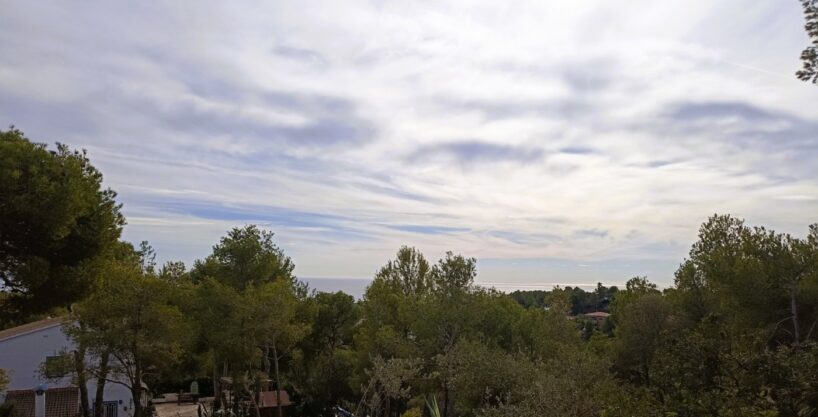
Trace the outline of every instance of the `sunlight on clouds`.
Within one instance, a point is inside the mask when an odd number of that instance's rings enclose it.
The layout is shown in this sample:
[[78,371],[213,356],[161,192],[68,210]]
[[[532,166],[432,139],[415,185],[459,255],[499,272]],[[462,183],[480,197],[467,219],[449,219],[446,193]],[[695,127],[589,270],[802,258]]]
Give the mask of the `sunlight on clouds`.
[[[125,238],[153,241],[163,259],[191,260],[204,256],[227,228],[253,222],[275,231],[280,245],[294,257],[300,276],[368,277],[402,244],[416,245],[434,258],[450,250],[481,258],[481,280],[539,286],[543,282],[623,282],[630,274],[651,273],[654,280],[665,285],[696,235],[697,226],[713,213],[730,213],[801,235],[818,210],[818,106],[818,94],[792,77],[804,39],[799,5],[728,0],[598,2],[534,2],[270,2],[247,5],[217,3],[120,6],[106,3],[71,5],[55,2],[8,4],[0,30],[0,123],[17,125],[35,140],[87,148],[111,187],[118,191],[129,221]],[[537,259],[564,260],[571,268],[535,263]]]

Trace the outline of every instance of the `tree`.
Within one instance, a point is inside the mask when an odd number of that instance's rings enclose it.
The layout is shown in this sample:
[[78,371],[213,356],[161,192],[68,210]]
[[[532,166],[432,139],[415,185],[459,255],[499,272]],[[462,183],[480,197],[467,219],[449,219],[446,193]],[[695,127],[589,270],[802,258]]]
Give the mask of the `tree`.
[[[411,382],[420,372],[420,359],[404,359],[398,358],[384,359],[378,356],[373,358],[373,367],[368,371],[369,383],[364,389],[363,396],[358,408],[365,406],[366,414],[375,417],[391,417],[395,415],[399,415],[406,410],[406,401],[412,397],[412,389]],[[356,415],[361,414],[356,410]]]
[[349,378],[354,374],[354,362],[353,339],[356,325],[360,317],[360,310],[353,297],[342,292],[329,293],[319,292],[307,302],[312,302],[316,311],[309,334],[302,340],[294,354],[293,379],[297,382],[303,401],[303,414],[326,415],[332,407],[355,396]]
[[434,283],[429,264],[421,252],[414,248],[403,246],[398,251],[394,260],[390,260],[377,274],[375,280],[382,281],[392,289],[407,297],[419,297],[427,294],[432,290]]
[[476,276],[476,258],[467,258],[461,255],[454,255],[451,251],[447,251],[443,259],[439,260],[437,264],[432,267],[431,275],[434,291],[444,297],[449,297],[456,296],[472,289],[473,283]]
[[[91,408],[88,399],[87,381],[93,377],[91,366],[88,362],[86,346],[79,346],[74,351],[64,350],[57,352],[57,355],[49,357],[45,361],[41,363],[38,372],[39,376],[44,380],[51,381],[59,381],[65,378],[70,378],[72,384],[78,387],[80,394],[80,408],[82,417],[91,417]],[[66,328],[74,324],[68,321],[62,325]]]
[[[749,227],[740,219],[719,215],[709,218],[700,228],[698,241],[692,246],[689,258],[683,262],[676,274],[676,288],[666,291],[662,298],[670,304],[670,313],[657,339],[635,340],[633,352],[645,351],[644,346],[650,348],[650,390],[665,410],[684,415],[779,415],[783,416],[812,415],[817,397],[814,381],[815,340],[814,327],[818,319],[818,226],[812,225],[806,238],[799,238],[758,227]],[[653,326],[642,322],[636,335],[649,336]],[[630,337],[616,328],[617,342],[623,344]],[[613,312],[627,312],[630,307]],[[659,317],[656,312],[646,317]]]
[[438,371],[448,373],[450,377],[452,415],[463,416],[473,416],[477,410],[498,405],[531,381],[533,375],[531,363],[527,359],[516,357],[503,349],[474,340],[464,339],[445,357],[440,358],[446,361],[436,363]]
[[191,272],[191,278],[195,281],[200,281],[206,277],[212,277],[224,284],[242,291],[252,285],[283,279],[294,281],[292,273],[294,266],[290,258],[285,255],[273,242],[274,233],[261,230],[256,225],[250,225],[243,228],[235,228],[228,232],[227,236],[223,237],[218,245],[214,246],[212,254],[203,261],[196,261]]
[[651,364],[671,312],[671,307],[667,300],[659,294],[645,294],[622,307],[616,318],[617,354],[616,366],[625,377],[630,376],[634,381],[647,386],[651,385]]
[[356,340],[363,353],[361,362],[366,363],[370,356],[381,356],[385,358],[398,357],[407,358],[417,356],[417,347],[413,340],[413,325],[416,321],[420,300],[430,295],[434,286],[430,265],[421,252],[414,248],[404,246],[400,248],[394,260],[390,260],[379,270],[371,284],[367,287],[362,305],[362,321]]
[[299,320],[298,313],[298,300],[291,282],[283,280],[278,281],[258,286],[247,292],[248,298],[248,303],[254,311],[252,315],[257,322],[261,346],[264,351],[264,372],[268,377],[271,373],[269,358],[273,360],[273,375],[276,386],[277,413],[278,417],[282,417],[281,399],[280,395],[281,383],[280,360],[292,350],[303,338],[309,330],[309,325]]
[[263,304],[267,302],[279,303],[280,299],[263,299],[280,293],[271,294],[269,284],[284,285],[291,290],[293,298],[305,295],[305,287],[293,277],[294,264],[273,241],[273,232],[260,230],[255,224],[240,228],[234,228],[213,247],[213,252],[203,261],[196,261],[189,274],[180,273],[178,265],[166,265],[159,274],[170,282],[177,281],[176,275],[195,284],[198,301],[194,309],[200,339],[212,365],[214,389],[217,407],[221,405],[220,373],[230,372],[236,382],[240,377],[265,371],[269,377],[269,369],[261,369],[260,362],[268,360],[269,338],[270,326],[280,323],[269,315],[275,312],[275,304]]
[[624,416],[635,416],[648,415],[649,407],[634,407],[629,404],[629,393],[618,386],[607,371],[605,362],[582,351],[574,350],[544,362],[528,364],[520,363],[516,366],[527,366],[534,369],[527,374],[529,380],[521,381],[514,392],[494,407],[483,407],[479,413],[480,417],[547,417]]
[[198,283],[193,293],[195,302],[188,314],[193,320],[200,349],[198,353],[203,357],[203,361],[212,372],[213,387],[215,399],[214,407],[218,409],[224,406],[220,381],[221,377],[243,373],[248,367],[256,365],[261,359],[261,352],[258,348],[257,333],[254,327],[255,322],[250,315],[252,311],[245,301],[243,295],[234,288],[223,284],[214,278],[208,277]]
[[747,227],[742,220],[727,216],[713,216],[701,227],[698,240],[691,249],[689,259],[684,262],[677,273],[677,287],[687,309],[694,310],[687,315],[699,319],[711,313],[719,314],[728,318],[731,324],[747,331],[765,329],[770,332],[771,341],[799,344],[816,338],[815,327],[818,322],[818,225],[811,226],[806,240],[758,227]]
[[453,375],[448,371],[449,357],[456,344],[469,332],[473,318],[469,312],[474,306],[470,296],[473,289],[473,282],[476,275],[476,260],[448,252],[431,270],[433,288],[431,296],[421,301],[418,318],[414,326],[424,358],[433,358],[439,368],[433,374],[443,392],[443,417],[449,417],[451,382]]
[[804,9],[806,21],[805,27],[807,34],[811,40],[811,45],[804,49],[801,55],[801,59],[803,62],[803,66],[801,70],[797,71],[796,75],[801,80],[818,84],[818,0],[800,0]]
[[95,293],[75,307],[74,314],[79,331],[69,331],[69,335],[81,346],[86,346],[88,350],[98,356],[107,355],[111,356],[109,382],[123,384],[132,392],[134,417],[145,417],[143,403],[145,391],[144,382],[159,374],[162,368],[170,366],[179,360],[188,336],[188,323],[176,305],[177,299],[173,287],[166,282],[143,270],[141,262],[134,262],[133,259],[112,261],[105,267],[105,278]]
[[102,174],[91,164],[84,151],[71,150],[66,145],[58,144],[56,150],[48,150],[46,145],[33,143],[20,131],[13,128],[7,131],[0,131],[0,279],[3,296],[1,300],[0,326],[6,326],[26,320],[30,316],[45,312],[56,307],[65,307],[87,295],[92,287],[94,274],[87,273],[97,258],[118,240],[125,221],[115,200],[116,192],[102,188]]
[[5,390],[9,383],[9,378],[7,373],[4,369],[0,369],[0,391],[4,391]]

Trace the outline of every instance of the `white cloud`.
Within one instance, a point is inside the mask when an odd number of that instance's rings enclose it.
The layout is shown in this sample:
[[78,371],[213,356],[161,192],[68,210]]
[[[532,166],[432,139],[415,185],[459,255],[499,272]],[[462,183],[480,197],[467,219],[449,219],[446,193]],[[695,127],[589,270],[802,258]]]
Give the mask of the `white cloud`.
[[417,245],[434,257],[449,249],[486,259],[559,258],[579,266],[606,259],[629,260],[633,269],[582,268],[583,272],[561,269],[482,268],[486,281],[593,279],[623,282],[626,272],[661,271],[656,279],[665,284],[695,236],[697,227],[710,213],[733,213],[796,234],[816,220],[818,91],[793,77],[805,39],[798,5],[733,0],[563,2],[298,2],[141,4],[22,2],[6,5],[0,21],[0,123],[17,125],[34,139],[85,147],[127,206],[128,239],[153,241],[164,258],[192,259],[204,256],[226,228],[255,221],[274,229],[298,265],[299,274],[309,276],[369,276],[402,243]]

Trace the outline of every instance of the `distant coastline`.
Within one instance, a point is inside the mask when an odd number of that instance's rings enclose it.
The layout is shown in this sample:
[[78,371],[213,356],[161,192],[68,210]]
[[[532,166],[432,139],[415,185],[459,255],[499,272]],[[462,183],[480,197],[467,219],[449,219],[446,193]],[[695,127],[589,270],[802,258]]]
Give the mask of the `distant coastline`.
[[342,291],[358,299],[362,298],[367,286],[371,283],[372,278],[357,278],[313,277],[299,277],[299,279],[307,283],[310,289],[322,292],[333,292]]
[[[315,277],[299,277],[299,279],[307,283],[310,289],[325,292],[333,292],[342,291],[353,296],[357,299],[362,299],[367,287],[371,282],[373,278]],[[524,291],[529,290],[550,290],[556,286],[565,287],[569,286],[582,288],[586,290],[592,290],[596,287],[596,283],[555,283],[551,282],[535,283],[511,282],[475,282],[475,284],[483,287],[494,288],[500,291],[508,293],[518,290]],[[616,285],[623,288],[625,284],[612,284],[602,283],[605,285]]]

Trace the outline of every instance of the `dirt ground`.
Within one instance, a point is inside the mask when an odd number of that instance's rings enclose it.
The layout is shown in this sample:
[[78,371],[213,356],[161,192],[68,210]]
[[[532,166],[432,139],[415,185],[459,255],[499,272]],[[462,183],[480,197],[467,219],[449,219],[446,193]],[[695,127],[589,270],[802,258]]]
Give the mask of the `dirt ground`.
[[[154,402],[157,417],[198,417],[198,404],[188,402],[177,405],[175,396],[172,398],[166,395],[165,402],[156,399]],[[212,402],[212,398],[200,398],[202,404]]]

